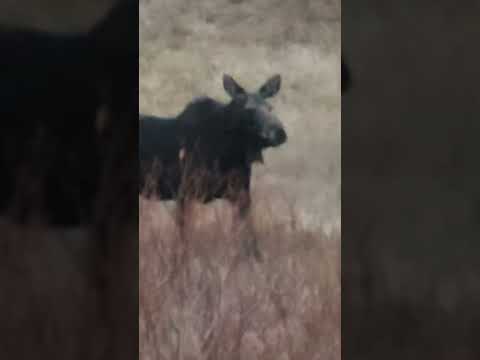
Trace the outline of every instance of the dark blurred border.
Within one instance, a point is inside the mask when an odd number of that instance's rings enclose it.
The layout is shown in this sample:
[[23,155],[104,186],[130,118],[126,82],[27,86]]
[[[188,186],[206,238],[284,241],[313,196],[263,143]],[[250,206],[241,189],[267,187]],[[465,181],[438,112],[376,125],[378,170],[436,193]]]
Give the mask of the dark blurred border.
[[[0,48],[9,52],[0,54],[4,72],[0,75],[1,112],[0,139],[1,205],[0,226],[0,359],[138,359],[138,353],[138,118],[138,0],[35,0],[7,1],[0,3]],[[21,209],[12,210],[11,199],[17,199]],[[83,34],[94,29],[94,36],[84,41]],[[80,211],[73,209],[78,202]]]
[[351,86],[342,96],[342,359],[480,359],[479,331],[480,327],[480,286],[478,281],[480,268],[480,234],[479,199],[480,168],[478,164],[480,123],[479,118],[480,49],[477,45],[480,4],[471,0],[460,4],[446,1],[426,2],[405,1],[387,2],[373,0],[361,1],[346,0],[342,2],[342,38],[343,60],[351,72]]

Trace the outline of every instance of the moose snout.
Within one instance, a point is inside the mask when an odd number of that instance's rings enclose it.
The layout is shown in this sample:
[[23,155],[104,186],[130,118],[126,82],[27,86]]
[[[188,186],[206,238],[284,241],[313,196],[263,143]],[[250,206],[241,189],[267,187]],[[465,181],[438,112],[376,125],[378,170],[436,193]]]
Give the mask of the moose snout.
[[285,130],[281,127],[274,127],[267,132],[266,137],[272,146],[278,146],[286,142],[287,138],[287,135]]
[[281,128],[277,130],[277,134],[276,135],[280,145],[284,143],[287,141],[287,135],[286,131],[282,128]]

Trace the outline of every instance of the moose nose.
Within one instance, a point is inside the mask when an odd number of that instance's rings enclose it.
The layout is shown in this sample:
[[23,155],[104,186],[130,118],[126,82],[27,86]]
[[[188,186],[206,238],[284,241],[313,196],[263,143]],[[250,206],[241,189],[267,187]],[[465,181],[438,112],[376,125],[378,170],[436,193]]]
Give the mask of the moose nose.
[[284,129],[282,128],[279,128],[272,130],[272,134],[271,137],[272,141],[276,147],[277,146],[283,144],[287,139],[287,135]]

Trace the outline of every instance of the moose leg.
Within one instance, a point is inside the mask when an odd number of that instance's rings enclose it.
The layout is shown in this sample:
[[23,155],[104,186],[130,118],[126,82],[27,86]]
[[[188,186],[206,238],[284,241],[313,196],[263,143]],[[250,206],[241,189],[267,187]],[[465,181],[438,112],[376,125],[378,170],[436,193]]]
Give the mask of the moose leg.
[[250,211],[251,207],[251,199],[249,191],[245,190],[246,191],[241,191],[236,200],[236,204],[239,211],[239,215],[242,220],[246,221],[248,233],[244,235],[243,239],[243,243],[246,254],[249,256],[253,255],[256,260],[260,262],[262,261],[262,255],[258,247],[258,243],[257,238],[255,234]]
[[186,228],[188,212],[188,206],[187,202],[184,198],[180,198],[177,200],[176,213],[176,219],[177,225],[179,229],[180,235],[182,241],[185,241],[187,235],[185,227]]

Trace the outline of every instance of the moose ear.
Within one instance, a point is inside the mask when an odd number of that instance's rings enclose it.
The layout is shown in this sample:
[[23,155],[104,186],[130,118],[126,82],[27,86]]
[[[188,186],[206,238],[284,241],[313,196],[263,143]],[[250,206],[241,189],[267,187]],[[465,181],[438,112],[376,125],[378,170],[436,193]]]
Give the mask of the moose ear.
[[273,76],[262,85],[259,91],[259,94],[264,98],[268,98],[272,97],[276,95],[280,89],[281,85],[281,76],[278,74]]
[[223,85],[226,92],[233,98],[237,97],[238,95],[245,94],[245,90],[230,76],[224,73],[223,78]]

